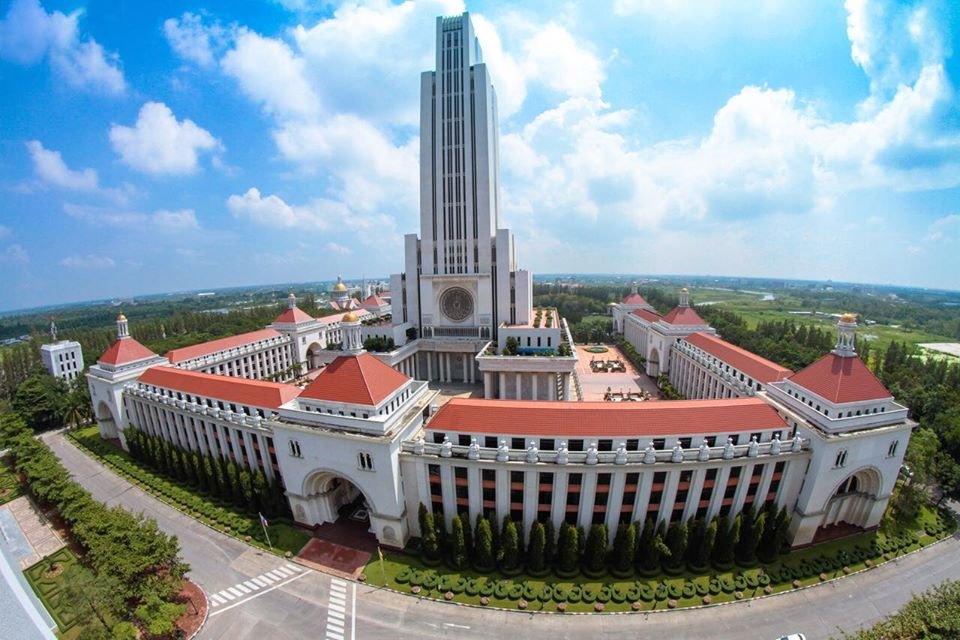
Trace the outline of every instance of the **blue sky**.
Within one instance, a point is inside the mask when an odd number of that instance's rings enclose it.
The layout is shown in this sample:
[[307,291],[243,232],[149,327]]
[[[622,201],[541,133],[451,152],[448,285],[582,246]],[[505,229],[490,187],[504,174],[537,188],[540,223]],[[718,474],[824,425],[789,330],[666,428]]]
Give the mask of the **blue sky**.
[[[955,54],[960,15],[956,3],[933,0],[898,3],[767,0],[733,3],[716,0],[597,0],[593,2],[477,2],[468,4],[499,94],[503,224],[516,231],[520,266],[539,272],[683,273],[813,278],[960,288],[960,69]],[[392,273],[402,266],[402,235],[418,229],[418,73],[433,67],[434,16],[465,10],[457,0],[410,2],[190,2],[140,3],[15,0],[0,3],[0,290],[0,309],[175,290]]]

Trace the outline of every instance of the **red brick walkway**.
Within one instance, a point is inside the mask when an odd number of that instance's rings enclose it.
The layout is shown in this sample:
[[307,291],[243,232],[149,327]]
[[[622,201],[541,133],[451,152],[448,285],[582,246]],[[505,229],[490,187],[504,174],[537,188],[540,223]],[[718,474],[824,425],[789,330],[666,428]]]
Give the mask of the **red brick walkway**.
[[322,524],[313,530],[314,539],[307,543],[297,556],[298,560],[305,564],[354,579],[360,574],[377,548],[376,538],[369,531],[369,521],[364,518],[358,519],[351,518],[359,507],[358,502],[342,507],[338,522]]

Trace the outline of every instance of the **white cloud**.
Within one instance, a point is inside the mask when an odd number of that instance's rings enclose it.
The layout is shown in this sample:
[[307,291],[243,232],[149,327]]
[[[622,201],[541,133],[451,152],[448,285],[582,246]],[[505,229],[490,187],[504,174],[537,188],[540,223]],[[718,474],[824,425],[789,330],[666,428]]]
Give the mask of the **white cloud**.
[[555,91],[568,96],[578,96],[599,99],[602,92],[600,86],[604,79],[603,65],[597,57],[583,46],[566,28],[554,23],[548,23],[535,31],[524,43],[524,58],[522,64],[524,71],[529,79],[538,82]]
[[113,259],[107,256],[100,256],[89,254],[84,256],[79,255],[69,256],[59,261],[59,265],[67,268],[76,269],[102,269],[115,267],[115,263]]
[[3,225],[0,225],[0,239],[4,239],[9,238],[12,234],[9,228]]
[[98,179],[96,171],[89,168],[78,171],[71,170],[63,160],[60,152],[46,149],[39,140],[33,140],[26,143],[34,165],[34,172],[43,181],[56,186],[72,190],[87,191],[95,191],[98,187]]
[[[314,116],[319,111],[319,101],[305,75],[305,63],[303,59],[295,55],[287,44],[277,39],[263,37],[249,30],[241,30],[232,49],[221,59],[221,65],[225,73],[238,81],[243,91],[251,98],[262,105],[267,112],[283,116]],[[337,73],[331,68],[330,73]]]
[[81,39],[78,24],[82,11],[78,10],[68,15],[55,11],[48,14],[37,0],[14,0],[0,25],[0,57],[24,65],[34,65],[49,54],[50,64],[63,81],[73,87],[116,95],[123,94],[127,88],[117,54],[108,53],[92,38]]
[[350,255],[354,252],[350,248],[337,243],[330,241],[325,246],[325,250],[331,253],[342,255]]
[[349,219],[349,210],[341,203],[335,201],[319,199],[302,206],[292,206],[276,195],[270,195],[264,198],[258,189],[251,188],[241,196],[231,195],[227,201],[227,207],[234,216],[241,218],[247,218],[260,225],[276,228],[301,228],[326,229]]
[[19,244],[10,244],[0,254],[0,262],[4,263],[21,264],[21,265],[29,263],[30,259],[29,254],[25,248]]
[[139,112],[137,121],[132,128],[116,124],[110,127],[109,136],[113,148],[125,163],[138,171],[155,175],[183,175],[195,173],[198,168],[198,153],[223,150],[222,144],[207,131],[188,119],[179,122],[170,109],[164,103],[146,102]]
[[200,225],[193,209],[171,210],[158,210],[152,213],[146,213],[70,203],[65,203],[63,209],[69,216],[92,226],[141,231],[149,233],[160,232],[173,234],[185,231],[200,230]]
[[208,26],[204,25],[200,16],[186,11],[180,18],[171,18],[164,21],[163,28],[164,34],[173,51],[182,59],[193,62],[203,67],[211,67],[215,62],[215,52],[223,47],[228,36],[228,30],[217,23]]

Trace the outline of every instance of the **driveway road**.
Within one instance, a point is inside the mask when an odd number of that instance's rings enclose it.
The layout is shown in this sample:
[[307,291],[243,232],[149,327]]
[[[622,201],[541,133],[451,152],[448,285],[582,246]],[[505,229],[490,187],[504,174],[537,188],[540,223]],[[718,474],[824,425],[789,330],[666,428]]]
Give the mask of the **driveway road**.
[[[354,583],[334,584],[339,580],[309,569],[271,588],[243,595],[211,611],[211,615],[199,637],[222,640],[280,640],[310,638],[333,640],[388,638],[395,640],[433,638],[529,638],[535,640],[560,640],[568,638],[650,638],[730,640],[773,639],[790,632],[803,632],[810,640],[835,636],[841,628],[849,631],[878,620],[901,607],[912,596],[948,579],[960,579],[960,542],[955,538],[866,572],[811,589],[753,601],[703,609],[647,614],[585,616],[532,614],[455,606],[401,595]],[[153,516],[164,531],[179,537],[184,559],[192,566],[190,577],[212,595],[286,564],[281,559],[260,552],[208,528],[150,496],[88,457],[58,433],[44,437],[73,476],[99,500]]]

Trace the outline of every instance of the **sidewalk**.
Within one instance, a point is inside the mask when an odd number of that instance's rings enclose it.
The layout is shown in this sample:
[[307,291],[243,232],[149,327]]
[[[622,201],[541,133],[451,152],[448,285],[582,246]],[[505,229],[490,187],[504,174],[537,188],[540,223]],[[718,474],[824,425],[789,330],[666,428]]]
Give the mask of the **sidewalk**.
[[42,521],[42,516],[35,511],[28,498],[23,496],[0,507],[0,637],[28,640],[53,640],[56,624],[34,593],[21,571],[65,544]]
[[65,543],[48,524],[46,519],[26,496],[22,496],[12,501],[0,506],[0,526],[5,531],[11,531],[11,524],[16,526],[14,534],[11,539],[9,547],[21,570],[25,569],[65,546]]

